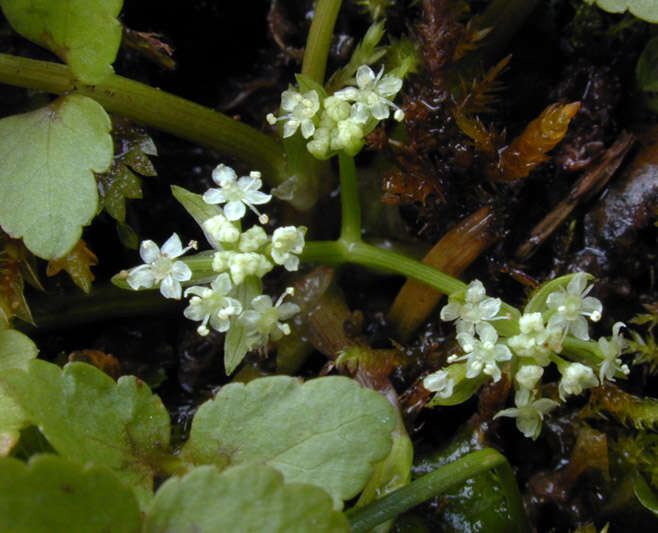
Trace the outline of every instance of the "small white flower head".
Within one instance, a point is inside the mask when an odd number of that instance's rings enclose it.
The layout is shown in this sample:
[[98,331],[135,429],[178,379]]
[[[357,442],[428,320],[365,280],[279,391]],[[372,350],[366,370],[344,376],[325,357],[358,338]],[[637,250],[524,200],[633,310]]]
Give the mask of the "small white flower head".
[[564,401],[568,395],[577,395],[582,393],[585,389],[598,386],[599,382],[592,369],[585,365],[576,362],[568,364],[562,373],[562,377],[559,384],[559,393],[560,399]]
[[445,370],[440,370],[427,376],[423,380],[423,387],[429,391],[434,392],[441,398],[445,399],[452,396],[455,383],[454,378]]
[[377,76],[369,66],[363,65],[357,69],[356,78],[358,89],[354,87],[348,87],[335,93],[335,97],[348,101],[355,102],[353,114],[355,120],[364,125],[372,115],[377,121],[389,118],[391,108],[396,110],[394,118],[401,121],[404,117],[404,113],[388,98],[396,96],[402,86],[402,80],[394,75],[388,74],[382,77],[383,73],[383,66]]
[[450,362],[465,360],[467,369],[466,378],[473,378],[477,376],[482,372],[492,377],[495,383],[501,378],[501,372],[496,362],[509,361],[512,357],[512,353],[506,345],[498,343],[498,334],[495,328],[490,324],[486,322],[479,322],[475,328],[480,338],[479,339],[467,332],[462,332],[456,335],[457,340],[466,354],[458,358],[453,358]]
[[[261,278],[271,271],[273,267],[272,263],[268,261],[266,257],[261,254],[253,252],[245,253],[234,253],[228,257],[228,266],[233,282],[237,285],[241,284],[247,276],[253,275]],[[213,268],[215,271],[214,264],[213,260]]]
[[545,398],[533,399],[528,389],[520,389],[515,395],[515,403],[517,407],[502,410],[494,416],[494,419],[500,417],[511,417],[516,418],[516,424],[518,429],[522,432],[525,437],[535,440],[539,436],[544,416],[550,411],[559,405],[558,402]]
[[307,149],[315,158],[323,160],[327,158],[328,159],[331,141],[331,129],[328,127],[319,127],[316,131],[311,141],[307,143]]
[[582,340],[589,340],[588,327],[587,322],[584,317],[588,317],[595,322],[601,318],[602,308],[601,302],[593,297],[587,296],[594,285],[587,285],[587,275],[583,272],[578,272],[568,283],[566,290],[562,287],[557,291],[548,295],[546,302],[548,308],[555,311],[548,320],[548,329],[560,328],[565,336],[569,332],[575,337]]
[[242,233],[239,238],[239,245],[238,247],[241,252],[257,252],[264,244],[268,242],[269,238],[264,229],[260,226],[252,226],[250,229]]
[[529,390],[533,390],[541,378],[544,371],[542,367],[537,365],[524,365],[516,372],[515,379],[522,388]]
[[269,295],[260,295],[252,299],[249,309],[243,312],[239,319],[248,330],[247,334],[251,339],[251,347],[261,346],[267,343],[268,339],[277,340],[283,336],[290,334],[290,326],[283,322],[300,311],[299,306],[293,303],[283,301],[285,296],[293,293],[292,288],[288,288],[279,298],[274,305],[272,299]]
[[220,273],[229,270],[230,262],[231,258],[238,253],[234,251],[230,250],[220,250],[213,255],[212,269],[216,272]]
[[619,371],[626,375],[630,372],[627,365],[622,363],[620,356],[627,342],[620,333],[621,328],[626,326],[623,322],[617,322],[613,325],[612,336],[609,340],[603,337],[598,340],[599,348],[605,359],[600,364],[599,378],[602,382],[606,379],[613,381],[615,380],[615,373]]
[[352,156],[357,154],[363,146],[364,131],[361,125],[351,117],[337,122],[335,127],[331,132],[331,138],[330,149],[336,151],[343,150],[347,154]]
[[191,269],[181,261],[173,261],[193,247],[195,243],[183,249],[180,237],[175,233],[159,248],[156,243],[150,240],[143,241],[140,246],[140,255],[145,264],[141,265],[130,270],[126,280],[128,284],[134,291],[141,287],[150,288],[160,285],[160,291],[165,298],[180,299],[182,295],[181,282],[190,280],[192,276]]
[[278,121],[284,121],[284,125],[283,138],[287,138],[293,135],[301,125],[302,136],[306,139],[312,136],[315,130],[315,126],[313,119],[320,108],[319,96],[315,89],[303,94],[293,89],[289,89],[282,92],[281,103],[281,108],[287,112],[277,119],[272,113],[268,114],[266,118],[269,124],[273,125]]
[[328,118],[329,118],[335,122],[348,119],[352,113],[352,108],[348,102],[335,96],[328,96],[323,102],[324,110]]
[[216,241],[224,243],[234,243],[238,241],[240,237],[240,230],[223,215],[219,214],[206,220],[203,224],[203,229]]
[[520,317],[519,323],[520,334],[511,337],[507,339],[507,343],[517,356],[532,358],[541,366],[547,366],[550,362],[549,358],[551,351],[560,351],[561,331],[558,329],[551,330],[545,327],[542,314],[538,312],[526,313]]
[[250,172],[249,176],[243,176],[238,179],[237,175],[233,169],[220,163],[213,171],[212,179],[221,188],[212,188],[205,192],[203,196],[204,201],[209,204],[225,204],[223,209],[225,217],[230,221],[240,220],[246,213],[247,207],[255,213],[260,216],[260,212],[253,206],[265,204],[271,200],[271,196],[260,191],[262,184],[260,172],[254,171]]
[[500,298],[495,298],[487,297],[483,283],[476,279],[469,284],[463,297],[451,295],[448,303],[441,309],[440,316],[443,321],[450,321],[457,320],[457,325],[458,333],[469,333],[473,336],[475,325],[481,322],[498,319],[497,314],[500,310],[501,302]]
[[205,337],[209,333],[208,324],[214,329],[220,332],[228,331],[230,324],[230,318],[243,312],[240,301],[227,295],[232,289],[231,279],[227,273],[222,273],[211,283],[210,287],[194,286],[187,288],[184,296],[193,295],[184,311],[184,316],[191,320],[202,321],[196,332]]
[[277,228],[272,235],[272,241],[271,256],[275,263],[282,265],[289,271],[298,271],[299,259],[296,254],[301,254],[306,243],[304,239],[306,231],[305,227],[286,226]]

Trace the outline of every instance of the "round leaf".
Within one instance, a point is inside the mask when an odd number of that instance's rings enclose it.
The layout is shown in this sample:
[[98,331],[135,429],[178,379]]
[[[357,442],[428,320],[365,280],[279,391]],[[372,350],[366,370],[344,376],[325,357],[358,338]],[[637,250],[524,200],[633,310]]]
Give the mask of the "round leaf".
[[262,463],[270,465],[282,472],[287,482],[299,482],[313,484],[321,487],[332,495],[336,506],[360,492],[373,472],[373,464],[387,456],[391,446],[391,434],[395,426],[395,412],[387,400],[375,391],[362,388],[356,381],[343,377],[333,376],[314,379],[304,383],[288,376],[276,376],[253,380],[247,385],[235,383],[223,387],[215,398],[200,407],[193,421],[190,437],[182,452],[184,459],[198,464],[211,463],[219,466]]
[[122,485],[116,477],[102,467],[84,467],[53,455],[36,456],[27,464],[13,458],[0,458],[0,530],[15,533],[98,533],[136,533],[140,531],[141,521],[139,509],[134,495],[130,489]]
[[182,479],[171,478],[158,490],[145,521],[144,533],[191,532],[199,533],[230,532],[286,533],[346,533],[350,530],[348,521],[342,513],[333,510],[331,498],[322,490],[312,486],[297,484],[284,484],[281,474],[272,468],[254,465],[247,467],[231,469],[220,474],[214,467],[204,466],[196,468]]
[[122,38],[122,26],[116,18],[122,8],[123,0],[0,0],[0,4],[11,25],[26,38],[48,48],[68,64],[76,77],[81,81],[88,84],[100,83],[106,76],[113,72],[111,65],[114,61]]
[[92,172],[102,172],[110,166],[113,154],[112,138],[109,134],[111,122],[103,107],[92,99],[77,95],[70,95],[59,99],[48,106],[25,114],[13,116],[0,120],[0,225],[14,238],[23,237],[26,246],[36,255],[45,259],[54,259],[67,254],[80,239],[83,226],[89,223],[97,210],[98,194],[96,182]]

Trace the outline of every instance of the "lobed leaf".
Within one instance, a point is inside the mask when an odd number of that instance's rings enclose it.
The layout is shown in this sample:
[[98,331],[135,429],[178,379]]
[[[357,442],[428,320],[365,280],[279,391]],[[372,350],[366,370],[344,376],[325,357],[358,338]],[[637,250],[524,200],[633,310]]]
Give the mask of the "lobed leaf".
[[598,7],[611,13],[622,13],[627,10],[637,17],[649,22],[658,23],[658,3],[654,0],[585,0],[590,4],[595,2]]
[[125,486],[110,472],[100,466],[83,466],[54,455],[33,456],[28,465],[14,458],[0,458],[0,530],[15,533],[63,533],[67,532],[86,533],[139,533],[141,525],[140,512],[133,492]]
[[344,377],[334,376],[313,379],[303,384],[289,376],[273,376],[254,380],[247,384],[233,383],[222,388],[215,398],[200,407],[194,418],[189,439],[182,451],[182,458],[196,464],[214,464],[221,467],[249,464],[266,464],[274,467],[283,473],[286,482],[300,482],[320,486],[332,495],[336,507],[361,492],[373,471],[373,464],[385,458],[391,447],[391,436],[396,420],[393,408],[385,398],[372,390],[363,388],[355,381]]
[[46,272],[47,276],[54,276],[62,270],[66,271],[77,286],[89,295],[92,283],[95,278],[89,267],[99,264],[96,256],[86,245],[85,240],[81,239],[68,254],[61,258],[49,261]]
[[31,360],[21,369],[13,369],[0,374],[0,390],[12,398],[22,410],[30,423],[35,424],[57,452],[67,458],[82,464],[89,462],[104,465],[115,473],[120,479],[133,486],[141,505],[145,504],[151,496],[154,475],[159,460],[168,448],[170,433],[168,413],[159,398],[143,383],[133,376],[124,376],[117,382],[93,366],[83,363],[72,363],[61,369],[56,365],[40,360]]
[[201,533],[223,531],[270,533],[329,533],[350,532],[349,523],[343,514],[332,509],[332,501],[327,493],[316,487],[299,484],[284,484],[282,475],[273,468],[259,465],[231,469],[220,473],[212,466],[197,467],[183,478],[171,478],[159,489],[147,514],[144,526],[143,533],[190,532]]
[[109,117],[100,104],[92,99],[78,95],[70,95],[58,99],[44,108],[0,120],[0,223],[6,232],[15,238],[23,237],[26,246],[36,255],[45,259],[60,258],[70,251],[80,238],[83,226],[89,223],[96,212],[98,197],[96,182],[92,173],[106,171],[112,160],[113,150]]
[[116,18],[122,8],[123,0],[0,0],[0,4],[7,18],[14,29],[28,39],[49,49],[69,65],[74,75],[81,81],[88,84],[100,83],[106,77],[113,72],[111,65],[114,61],[122,39],[122,26]]

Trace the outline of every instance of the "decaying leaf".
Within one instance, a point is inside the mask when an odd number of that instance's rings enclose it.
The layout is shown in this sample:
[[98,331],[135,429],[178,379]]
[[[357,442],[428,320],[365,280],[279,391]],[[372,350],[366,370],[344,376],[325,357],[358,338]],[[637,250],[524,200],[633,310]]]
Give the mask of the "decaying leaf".
[[31,312],[23,293],[24,280],[37,288],[43,290],[35,271],[34,258],[20,240],[11,239],[7,235],[0,231],[0,330],[3,326],[8,327],[14,317],[34,325]]
[[88,249],[83,239],[80,239],[71,251],[65,256],[61,258],[49,261],[46,272],[48,276],[53,276],[64,270],[69,274],[76,285],[82,289],[85,293],[89,293],[91,288],[91,283],[95,279],[90,267],[98,264],[98,260],[94,253]]

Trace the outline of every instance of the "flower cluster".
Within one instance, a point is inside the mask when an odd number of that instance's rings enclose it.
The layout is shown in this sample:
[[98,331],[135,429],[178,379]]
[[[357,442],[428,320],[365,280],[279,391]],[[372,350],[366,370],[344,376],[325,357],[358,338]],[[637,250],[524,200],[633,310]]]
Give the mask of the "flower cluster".
[[214,251],[211,262],[214,276],[209,279],[205,274],[203,282],[208,284],[190,286],[183,292],[181,282],[194,282],[193,271],[186,263],[174,260],[196,245],[196,242],[184,249],[176,233],[160,249],[151,241],[144,241],[139,250],[145,263],[125,273],[127,284],[134,289],[159,287],[164,297],[180,299],[183,295],[190,298],[184,313],[185,318],[200,322],[196,332],[203,336],[208,335],[211,329],[221,332],[238,332],[233,335],[227,334],[225,344],[225,356],[227,371],[231,371],[248,351],[267,344],[269,339],[277,340],[290,332],[290,326],[284,322],[300,311],[296,304],[283,301],[286,296],[294,294],[291,287],[274,303],[270,296],[262,294],[262,278],[278,265],[295,272],[299,266],[299,255],[304,249],[306,228],[293,226],[279,227],[270,236],[260,224],[242,230],[242,220],[249,210],[257,214],[261,225],[268,222],[267,216],[259,212],[256,207],[268,203],[272,196],[260,191],[262,184],[259,171],[240,177],[228,166],[221,164],[212,172],[212,179],[219,187],[209,189],[202,197],[185,190],[178,199],[201,226]]
[[[502,410],[495,417],[514,417],[518,428],[527,437],[535,439],[540,434],[543,417],[559,404],[556,399],[540,398],[540,382],[546,367],[554,362],[561,376],[558,388],[559,400],[565,401],[568,396],[581,394],[586,389],[597,386],[606,379],[611,380],[628,374],[629,368],[620,359],[626,344],[620,333],[623,323],[614,324],[611,338],[601,338],[596,342],[589,342],[587,319],[595,322],[601,318],[602,305],[599,300],[588,295],[592,288],[585,272],[579,272],[553,281],[537,291],[514,324],[506,323],[504,331],[516,333],[502,337],[491,322],[505,318],[499,314],[502,303],[499,299],[488,297],[481,282],[475,279],[464,291],[450,296],[449,303],[442,308],[440,316],[444,321],[455,321],[457,332],[456,339],[464,353],[460,356],[454,354],[448,358],[449,366],[425,377],[423,383],[426,389],[436,393],[433,403],[449,402],[452,397],[469,387],[474,393],[473,380],[483,381],[488,376],[498,382],[504,370],[514,377],[515,407]],[[567,337],[586,342],[570,343],[566,341]]]
[[283,121],[283,138],[292,137],[300,128],[303,139],[308,139],[307,150],[318,159],[325,159],[342,150],[349,155],[354,155],[360,151],[364,143],[364,137],[382,120],[389,118],[392,109],[394,119],[401,122],[404,118],[404,113],[392,100],[402,87],[402,80],[391,74],[383,75],[383,67],[377,75],[368,65],[362,65],[357,70],[355,78],[356,86],[346,87],[328,96],[318,94],[320,90],[313,89],[303,94],[291,88],[282,93],[281,109],[286,112],[278,118],[269,113],[265,119],[272,125]]

